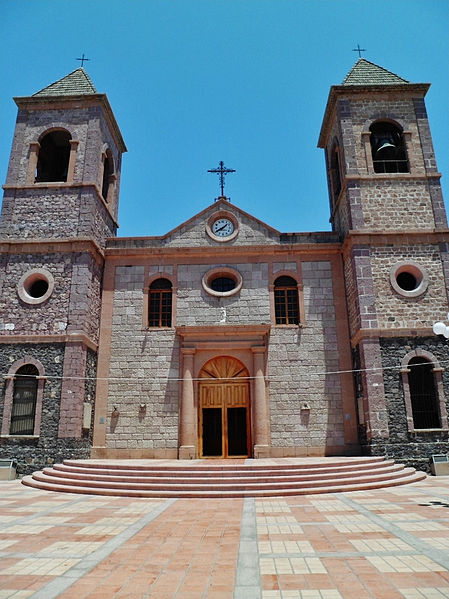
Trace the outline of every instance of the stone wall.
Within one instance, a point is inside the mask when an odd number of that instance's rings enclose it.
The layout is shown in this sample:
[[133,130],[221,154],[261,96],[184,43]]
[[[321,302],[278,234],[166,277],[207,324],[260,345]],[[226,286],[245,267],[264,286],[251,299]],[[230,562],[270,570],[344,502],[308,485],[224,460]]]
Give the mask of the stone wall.
[[42,184],[23,189],[5,190],[3,201],[0,225],[0,237],[7,239],[19,239],[30,240],[43,239],[88,238],[95,240],[98,245],[104,246],[106,238],[115,234],[116,226],[107,210],[99,198],[93,185],[75,188],[67,185]]
[[373,454],[386,455],[398,461],[429,472],[429,461],[432,454],[449,452],[449,431],[445,430],[413,433],[408,431],[407,427],[402,378],[400,371],[401,362],[405,355],[411,351],[417,349],[428,351],[436,358],[441,366],[445,369],[442,376],[447,409],[449,413],[449,382],[448,341],[433,338],[412,338],[380,339],[385,393],[388,415],[389,437],[384,444],[378,443],[369,447],[369,452]]
[[[180,341],[174,329],[144,329],[144,282],[158,274],[171,277],[177,283],[173,326],[200,326],[217,325],[222,317],[222,307],[226,310],[226,325],[271,324],[269,272],[269,262],[237,263],[228,264],[242,275],[243,285],[239,293],[228,298],[213,297],[204,291],[201,283],[203,275],[211,269],[227,265],[222,263],[177,264],[164,262],[147,266],[116,266],[115,273],[109,382],[107,448],[113,450],[148,450],[160,455],[164,449],[176,450],[178,442],[178,416],[180,392]],[[304,301],[303,326],[272,326],[268,342],[267,371],[269,382],[271,441],[274,453],[293,455],[298,450],[301,454],[343,451],[345,445],[338,347],[332,267],[328,260],[300,262]],[[299,263],[290,256],[288,261],[270,262],[273,274],[289,272],[299,277]],[[301,410],[304,403],[309,409]]]
[[[92,340],[97,341],[101,304],[101,285],[102,269],[89,253],[58,253],[17,254],[5,255],[2,260],[3,266],[2,302],[0,306],[0,334],[31,335],[46,335],[63,334],[67,332],[85,332]],[[41,303],[36,304],[23,302],[18,295],[18,284],[22,276],[31,270],[36,268],[45,269],[54,277],[54,289],[48,299]]]
[[[210,264],[178,265],[178,283],[176,325],[181,326],[193,325],[197,326],[218,324],[222,317],[222,309],[226,309],[226,324],[258,324],[270,322],[270,307],[268,289],[268,265],[264,263],[246,263],[228,264],[220,263],[218,264]],[[227,266],[237,271],[242,275],[243,283],[241,291],[236,295],[225,298],[213,297],[205,291],[202,285],[202,278],[210,269]]]
[[286,455],[292,455],[293,450],[300,455],[322,452],[325,447],[332,451],[344,447],[343,414],[340,377],[337,373],[339,369],[339,364],[331,264],[325,260],[313,262],[309,261],[301,263],[305,314],[303,327],[273,327],[270,334],[268,353],[268,369],[271,425],[271,442],[275,455],[278,448],[288,448]]
[[[371,247],[371,264],[374,286],[376,312],[379,326],[383,328],[393,329],[398,328],[414,328],[429,327],[436,320],[445,318],[447,313],[447,301],[444,276],[441,259],[439,245],[404,245]],[[428,281],[428,287],[423,294],[412,298],[402,296],[394,291],[390,282],[390,271],[393,266],[402,262],[407,263],[411,261],[417,263],[426,274]]]
[[[173,329],[154,329],[146,331],[142,329],[143,297],[144,267],[117,267],[116,272],[112,327],[108,413],[108,425],[106,437],[106,446],[111,449],[152,450],[159,451],[161,456],[166,449],[176,450],[178,445],[178,389],[179,367],[179,342]],[[111,416],[115,406],[120,415],[116,418]]]
[[[3,375],[7,374],[11,364],[17,360],[28,356],[40,361],[44,368],[46,379],[44,389],[41,426],[39,437],[0,437],[0,457],[18,460],[18,471],[20,475],[26,474],[71,457],[85,458],[89,457],[90,451],[89,435],[79,439],[67,438],[58,440],[58,433],[63,366],[65,346],[61,344],[0,344],[0,371]],[[5,383],[4,378],[0,391],[0,421],[3,417]],[[94,374],[93,368],[89,368],[90,374]]]
[[[243,213],[226,204],[226,211],[234,214],[239,219],[239,232],[236,238],[226,243],[227,247],[246,245],[271,245],[279,242],[279,233],[253,218],[249,218]],[[179,229],[175,229],[172,235],[167,235],[164,239],[164,244],[169,247],[217,247],[217,242],[211,239],[206,233],[206,220],[203,213],[188,221]],[[215,212],[211,210],[210,215]],[[223,204],[219,206],[223,209]]]

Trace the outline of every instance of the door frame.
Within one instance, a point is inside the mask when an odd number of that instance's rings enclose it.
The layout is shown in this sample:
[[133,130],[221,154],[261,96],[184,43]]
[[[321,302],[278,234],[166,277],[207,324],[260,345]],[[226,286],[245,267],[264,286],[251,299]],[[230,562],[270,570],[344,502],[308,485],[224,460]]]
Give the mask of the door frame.
[[[205,459],[214,458],[232,459],[235,458],[247,458],[251,456],[251,413],[250,390],[249,374],[246,368],[239,360],[230,356],[226,356],[226,358],[231,358],[237,363],[241,364],[244,376],[242,381],[241,375],[226,380],[225,382],[211,378],[199,378],[197,395],[198,399],[198,456]],[[203,455],[203,409],[208,409],[205,404],[209,404],[209,408],[220,408],[222,421],[222,451],[220,456],[207,456]],[[246,454],[228,456],[229,445],[227,409],[233,407],[244,407],[246,411],[246,442],[247,449]],[[221,359],[225,356],[219,356],[215,359]],[[214,362],[214,358],[207,363]]]

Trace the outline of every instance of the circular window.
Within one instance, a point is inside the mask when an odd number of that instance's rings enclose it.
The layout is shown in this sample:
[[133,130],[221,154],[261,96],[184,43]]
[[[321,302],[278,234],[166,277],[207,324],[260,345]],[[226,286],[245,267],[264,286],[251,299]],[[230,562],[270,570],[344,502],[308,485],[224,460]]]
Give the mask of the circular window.
[[424,293],[428,286],[428,276],[424,269],[417,263],[411,261],[409,262],[402,262],[393,266],[390,271],[390,281],[393,288],[400,295],[411,298],[416,297]]
[[24,274],[21,278],[17,286],[18,294],[21,300],[29,304],[40,304],[47,300],[53,292],[54,284],[54,279],[50,272],[44,269],[33,269]]
[[231,296],[239,292],[242,286],[242,278],[239,272],[230,268],[226,267],[213,269],[204,275],[202,281],[202,286],[207,293],[216,297],[226,297]]
[[236,286],[236,282],[233,278],[220,276],[219,277],[213,278],[210,283],[210,286],[214,291],[223,293],[234,290]]

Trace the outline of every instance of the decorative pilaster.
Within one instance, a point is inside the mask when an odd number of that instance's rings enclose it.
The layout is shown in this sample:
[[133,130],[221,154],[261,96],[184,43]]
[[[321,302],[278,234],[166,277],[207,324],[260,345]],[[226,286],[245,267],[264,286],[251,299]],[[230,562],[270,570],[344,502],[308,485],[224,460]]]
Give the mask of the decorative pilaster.
[[254,458],[265,458],[269,457],[269,428],[265,378],[264,369],[265,355],[265,347],[252,347],[253,357],[254,387],[254,400],[253,398],[254,408],[253,412],[254,418]]
[[180,436],[179,459],[195,459],[197,456],[196,441],[196,414],[194,402],[193,363],[194,359],[195,349],[189,348],[185,348],[181,350],[183,358],[182,383],[182,391],[180,411]]

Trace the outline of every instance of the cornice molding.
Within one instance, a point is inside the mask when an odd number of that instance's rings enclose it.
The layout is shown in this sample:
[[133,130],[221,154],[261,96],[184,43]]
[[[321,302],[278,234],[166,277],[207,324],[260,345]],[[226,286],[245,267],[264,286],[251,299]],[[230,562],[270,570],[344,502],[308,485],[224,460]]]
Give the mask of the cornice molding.
[[369,339],[415,337],[429,337],[427,336],[435,337],[432,327],[417,327],[413,328],[403,328],[389,329],[385,328],[359,329],[351,338],[351,343],[352,347],[356,347],[362,340]]
[[73,334],[49,335],[20,335],[16,334],[0,335],[0,344],[30,344],[59,343],[63,344],[80,343],[92,350],[96,352],[98,349],[98,343],[94,342],[90,337],[82,333],[75,333]]

